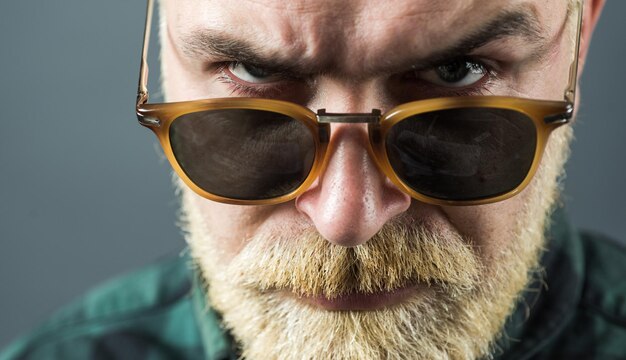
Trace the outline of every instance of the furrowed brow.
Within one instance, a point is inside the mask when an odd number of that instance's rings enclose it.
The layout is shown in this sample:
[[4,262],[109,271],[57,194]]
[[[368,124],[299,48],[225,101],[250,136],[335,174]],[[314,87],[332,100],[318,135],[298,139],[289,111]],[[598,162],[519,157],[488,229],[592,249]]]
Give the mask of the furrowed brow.
[[305,69],[309,74],[313,69],[309,68],[296,60],[292,61],[276,54],[265,55],[267,52],[245,40],[238,39],[220,30],[208,29],[196,30],[187,35],[180,38],[180,46],[182,51],[188,56],[192,57],[194,56],[223,59],[225,61],[238,61],[265,69],[273,73],[296,74],[302,74]]
[[544,31],[533,15],[529,11],[520,9],[502,11],[492,19],[471,32],[456,43],[451,46],[420,59],[412,64],[413,68],[420,69],[432,67],[459,57],[465,56],[478,49],[496,41],[508,38],[521,38],[534,47],[533,56],[538,56],[543,52],[543,48],[546,44],[546,40],[542,34]]
[[[493,18],[480,25],[454,44],[446,48],[425,56],[419,56],[406,63],[393,65],[381,64],[384,68],[371,69],[368,73],[385,72],[393,72],[402,69],[412,68],[417,70],[430,68],[460,57],[465,56],[486,45],[505,38],[521,38],[533,46],[533,56],[539,57],[544,52],[547,41],[542,35],[543,29],[529,9],[518,8],[501,11]],[[238,61],[262,68],[276,74],[284,74],[294,76],[327,72],[331,70],[314,63],[305,63],[296,58],[290,59],[275,53],[273,54],[243,39],[239,39],[221,30],[209,29],[199,29],[179,38],[179,43],[182,51],[189,57],[198,57],[219,58],[225,61]]]

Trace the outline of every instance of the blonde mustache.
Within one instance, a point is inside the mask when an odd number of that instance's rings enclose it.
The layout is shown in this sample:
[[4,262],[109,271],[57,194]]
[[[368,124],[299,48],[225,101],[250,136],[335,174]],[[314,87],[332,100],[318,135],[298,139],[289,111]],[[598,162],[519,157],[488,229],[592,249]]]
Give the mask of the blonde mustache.
[[363,245],[348,248],[331,244],[316,232],[308,232],[296,238],[290,237],[252,238],[245,246],[241,253],[234,258],[226,271],[221,273],[230,283],[234,282],[247,289],[259,292],[270,292],[286,290],[300,296],[323,296],[330,299],[353,293],[366,293],[387,292],[408,286],[418,285],[438,288],[452,295],[468,292],[476,287],[482,271],[482,265],[475,251],[468,240],[455,233],[439,234],[420,225],[409,226],[398,221],[387,223],[376,235]]

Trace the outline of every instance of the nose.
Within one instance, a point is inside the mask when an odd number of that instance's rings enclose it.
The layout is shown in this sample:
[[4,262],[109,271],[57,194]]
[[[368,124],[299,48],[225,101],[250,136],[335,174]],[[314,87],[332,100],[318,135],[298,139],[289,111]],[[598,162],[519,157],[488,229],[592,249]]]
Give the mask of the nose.
[[331,124],[331,137],[328,149],[326,167],[313,185],[296,199],[296,208],[309,218],[322,236],[333,244],[349,247],[363,244],[379,231],[382,226],[393,217],[407,210],[411,202],[410,197],[399,189],[381,172],[368,152],[369,143],[366,126],[362,124]]

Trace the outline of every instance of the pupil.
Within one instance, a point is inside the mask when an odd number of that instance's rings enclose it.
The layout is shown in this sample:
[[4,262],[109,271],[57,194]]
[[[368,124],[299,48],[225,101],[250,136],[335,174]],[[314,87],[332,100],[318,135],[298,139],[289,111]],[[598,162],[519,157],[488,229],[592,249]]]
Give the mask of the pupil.
[[257,67],[253,65],[242,63],[242,65],[248,74],[249,74],[254,77],[259,78],[264,78],[269,76],[270,74],[265,70],[259,67]]
[[444,81],[450,83],[455,83],[461,81],[470,72],[471,68],[471,64],[464,60],[456,60],[449,63],[437,67],[437,71],[440,78]]

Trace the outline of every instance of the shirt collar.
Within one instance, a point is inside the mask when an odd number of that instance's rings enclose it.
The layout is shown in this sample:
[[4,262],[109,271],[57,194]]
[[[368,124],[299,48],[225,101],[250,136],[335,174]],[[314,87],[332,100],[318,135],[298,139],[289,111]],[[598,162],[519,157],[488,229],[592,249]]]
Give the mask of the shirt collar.
[[563,209],[557,209],[551,217],[552,223],[546,235],[546,249],[541,260],[542,271],[536,276],[518,302],[516,309],[506,323],[504,334],[497,344],[499,348],[496,358],[516,359],[521,360],[530,358],[551,343],[565,327],[573,317],[582,293],[584,277],[584,266],[582,245],[579,236],[569,223]]
[[234,346],[234,342],[227,330],[223,328],[221,318],[218,313],[209,306],[206,301],[206,296],[198,270],[193,270],[192,275],[193,279],[192,284],[192,299],[194,316],[197,322],[204,347],[204,352],[206,360],[222,360],[237,359],[238,356]]

